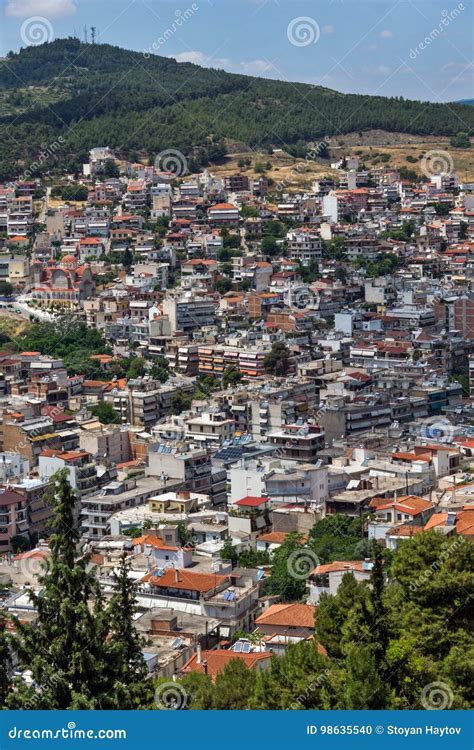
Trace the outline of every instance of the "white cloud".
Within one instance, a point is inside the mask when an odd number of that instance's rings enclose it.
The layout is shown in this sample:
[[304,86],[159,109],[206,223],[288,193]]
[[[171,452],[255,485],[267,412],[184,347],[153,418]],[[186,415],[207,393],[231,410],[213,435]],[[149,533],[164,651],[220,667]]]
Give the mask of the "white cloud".
[[8,0],[4,13],[8,16],[20,17],[43,16],[49,19],[54,18],[66,17],[74,15],[77,10],[74,0]]
[[230,72],[257,76],[262,75],[271,69],[272,66],[270,62],[264,59],[253,59],[239,62],[235,62],[227,58],[216,58],[208,56],[204,52],[197,50],[191,50],[183,52],[169,55],[178,62],[188,62],[205,67],[224,69]]
[[380,37],[383,38],[391,38],[393,37],[393,33],[389,30],[382,30],[380,33]]
[[387,75],[391,73],[392,72],[392,68],[388,66],[382,65],[380,65],[375,68],[375,72],[381,75]]
[[333,35],[335,32],[335,27],[331,25],[326,25],[322,27],[321,31],[323,35]]
[[241,62],[239,65],[241,72],[250,75],[260,75],[268,71],[272,66],[268,61],[261,59],[256,59],[244,62]]

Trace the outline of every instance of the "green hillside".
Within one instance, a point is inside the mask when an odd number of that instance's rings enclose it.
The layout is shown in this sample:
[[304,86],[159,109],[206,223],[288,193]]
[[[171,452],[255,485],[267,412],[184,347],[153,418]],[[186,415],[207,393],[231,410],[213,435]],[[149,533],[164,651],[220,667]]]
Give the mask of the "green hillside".
[[62,167],[76,168],[92,146],[109,144],[124,155],[146,155],[150,157],[164,149],[176,148],[204,163],[207,157],[216,158],[223,152],[222,140],[226,138],[245,143],[251,147],[288,146],[301,141],[309,142],[344,133],[372,129],[427,135],[451,135],[460,129],[472,131],[474,124],[474,108],[460,104],[443,105],[392,98],[342,94],[322,87],[237,75],[157,56],[148,56],[107,45],[86,45],[73,37],[12,53],[0,64],[0,179],[20,173],[49,145],[60,136],[65,140],[54,159],[49,159],[43,169]]

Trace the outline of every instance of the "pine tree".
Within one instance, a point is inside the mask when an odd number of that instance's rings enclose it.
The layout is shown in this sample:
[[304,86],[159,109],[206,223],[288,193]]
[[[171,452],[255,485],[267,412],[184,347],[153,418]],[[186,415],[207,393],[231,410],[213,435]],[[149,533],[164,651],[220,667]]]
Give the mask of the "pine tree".
[[347,657],[345,686],[344,687],[343,704],[339,707],[353,710],[384,709],[389,707],[388,700],[388,688],[381,676],[376,664],[376,659],[370,646],[355,644],[350,649]]
[[389,640],[389,630],[387,610],[384,601],[384,593],[385,587],[383,550],[379,544],[374,544],[373,553],[373,566],[371,572],[370,605],[370,626],[373,648],[373,652],[376,666],[382,673],[382,679],[385,675],[386,669],[386,656]]
[[[21,680],[17,682],[9,703],[11,708],[64,709],[91,709],[124,708],[128,693],[120,679],[128,668],[134,673],[135,665],[124,664],[124,656],[127,652],[127,646],[115,641],[111,633],[110,608],[104,606],[97,579],[89,564],[89,557],[83,553],[78,530],[74,527],[74,510],[76,499],[67,479],[67,469],[55,474],[51,502],[54,513],[53,532],[50,542],[51,554],[45,571],[39,578],[41,593],[30,592],[30,598],[38,613],[35,624],[18,624],[18,634],[15,645],[22,669],[31,671],[35,687],[29,690]],[[121,635],[126,629],[122,622]]]
[[0,609],[0,709],[5,708],[7,699],[10,693],[11,687],[11,654],[7,628],[7,618],[3,610]]
[[226,666],[223,671],[218,674],[216,678],[213,699],[213,709],[220,710],[243,710],[247,708],[249,699],[254,689],[256,677],[255,673],[247,668],[240,658],[234,658]]
[[147,681],[147,669],[143,654],[143,650],[147,641],[139,635],[133,623],[137,609],[135,600],[136,590],[136,585],[129,576],[130,564],[125,553],[121,557],[118,572],[114,572],[116,591],[112,597],[109,605],[110,621],[110,632],[109,636],[113,662],[117,669],[115,689],[116,703],[115,708],[131,709],[151,706],[153,698],[151,681]]

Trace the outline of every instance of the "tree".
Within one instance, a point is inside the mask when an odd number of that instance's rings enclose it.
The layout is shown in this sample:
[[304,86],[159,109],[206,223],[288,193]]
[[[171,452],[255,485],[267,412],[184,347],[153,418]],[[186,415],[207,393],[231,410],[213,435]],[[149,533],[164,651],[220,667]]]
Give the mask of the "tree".
[[210,677],[206,674],[195,672],[191,672],[183,676],[179,683],[182,687],[186,696],[186,708],[193,710],[211,710],[213,706],[214,686]]
[[131,360],[128,368],[126,374],[127,379],[136,379],[145,375],[146,371],[146,361],[143,357],[135,356]]
[[266,236],[262,238],[261,246],[261,250],[263,255],[273,257],[278,254],[280,249],[275,237],[270,236]]
[[450,141],[450,145],[455,148],[467,149],[471,147],[470,139],[468,133],[464,132],[458,132],[457,134],[451,137]]
[[104,166],[104,176],[107,178],[119,178],[120,174],[118,167],[116,163],[113,159],[106,159]]
[[237,657],[227,664],[223,671],[218,674],[215,681],[215,686],[213,698],[213,709],[218,710],[242,710],[247,707],[248,699],[253,691],[255,684],[255,673],[247,668],[241,659]]
[[6,702],[11,690],[11,675],[12,659],[7,626],[8,622],[7,616],[4,610],[0,607],[0,710],[6,707]]
[[329,656],[340,659],[344,656],[341,644],[343,634],[343,630],[348,614],[356,603],[366,599],[368,594],[366,586],[359,585],[352,573],[348,572],[343,575],[339,588],[335,595],[322,594],[318,602],[317,615],[315,621],[315,631],[318,642],[322,644],[327,651]]
[[150,372],[151,377],[156,380],[163,383],[167,382],[169,378],[169,365],[168,360],[163,357],[159,357],[154,360],[154,362]]
[[39,578],[41,593],[30,592],[30,598],[37,611],[36,623],[18,623],[18,636],[15,645],[21,668],[31,670],[35,690],[20,683],[12,694],[12,707],[31,707],[32,701],[35,708],[52,709],[101,708],[114,707],[115,664],[110,660],[110,648],[107,642],[109,628],[96,576],[89,568],[89,559],[80,546],[80,535],[74,524],[76,498],[67,480],[67,470],[62,470],[53,477],[54,490],[50,500],[54,514],[54,532],[50,539],[51,555],[44,573]]
[[171,413],[177,415],[178,415],[190,408],[191,404],[191,398],[185,393],[180,389],[178,389],[171,399]]
[[16,535],[12,537],[11,542],[13,549],[15,553],[23,552],[31,548],[31,544],[27,536],[20,535]]
[[122,260],[122,264],[124,268],[125,268],[128,272],[133,264],[134,259],[132,250],[128,247],[123,251]]
[[224,389],[231,385],[236,385],[242,381],[242,375],[238,369],[234,366],[230,365],[231,366],[226,367],[223,373],[222,378],[222,385]]
[[225,561],[230,561],[233,567],[237,563],[238,559],[238,554],[237,549],[233,546],[232,541],[230,536],[226,538],[223,546],[220,551],[220,558]]
[[0,284],[0,296],[9,297],[11,296],[14,290],[14,288],[12,284],[7,281],[1,279]]
[[284,376],[288,373],[290,352],[283,342],[275,342],[272,347],[270,352],[264,357],[264,367],[267,372],[278,377]]
[[273,553],[271,574],[269,578],[267,591],[271,594],[278,594],[283,602],[302,600],[306,592],[306,579],[316,562],[315,555],[301,544],[301,536],[293,533],[288,535],[282,545]]
[[388,690],[376,666],[374,655],[371,650],[370,646],[355,644],[348,650],[345,685],[343,696],[342,708],[354,710],[378,710],[388,708]]
[[368,542],[364,537],[364,519],[350,517],[343,514],[332,514],[317,522],[310,531],[308,544],[322,562],[327,563],[339,560],[359,560],[368,556],[370,551]]
[[130,563],[125,553],[121,555],[118,571],[114,571],[113,575],[115,586],[115,591],[109,603],[110,621],[110,633],[112,656],[117,666],[116,691],[121,684],[120,700],[129,708],[139,708],[151,703],[152,699],[151,685],[147,680],[147,668],[143,655],[143,649],[146,644],[145,638],[140,637],[133,624],[137,610],[135,598],[137,588],[136,584],[130,576]]
[[98,418],[101,424],[121,424],[121,419],[120,414],[115,410],[110,402],[100,401],[95,405],[90,408],[91,413]]

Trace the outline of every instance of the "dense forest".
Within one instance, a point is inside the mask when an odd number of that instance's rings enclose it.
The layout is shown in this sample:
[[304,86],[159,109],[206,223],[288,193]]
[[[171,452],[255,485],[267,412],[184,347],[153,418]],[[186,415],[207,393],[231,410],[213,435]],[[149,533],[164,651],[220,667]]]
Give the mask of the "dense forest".
[[[259,148],[284,147],[302,140],[308,142],[344,133],[375,128],[417,134],[451,135],[457,133],[461,119],[465,131],[472,132],[474,109],[462,104],[436,104],[393,98],[346,95],[322,87],[238,75],[107,45],[86,45],[73,37],[10,53],[0,66],[0,179],[18,174],[37,160],[40,151],[52,151],[41,167],[50,170],[54,165],[75,168],[94,145],[110,145],[125,156],[140,153],[152,156],[164,149],[175,148],[190,156],[198,149],[208,149],[228,138]],[[50,148],[60,136],[61,148]]]

